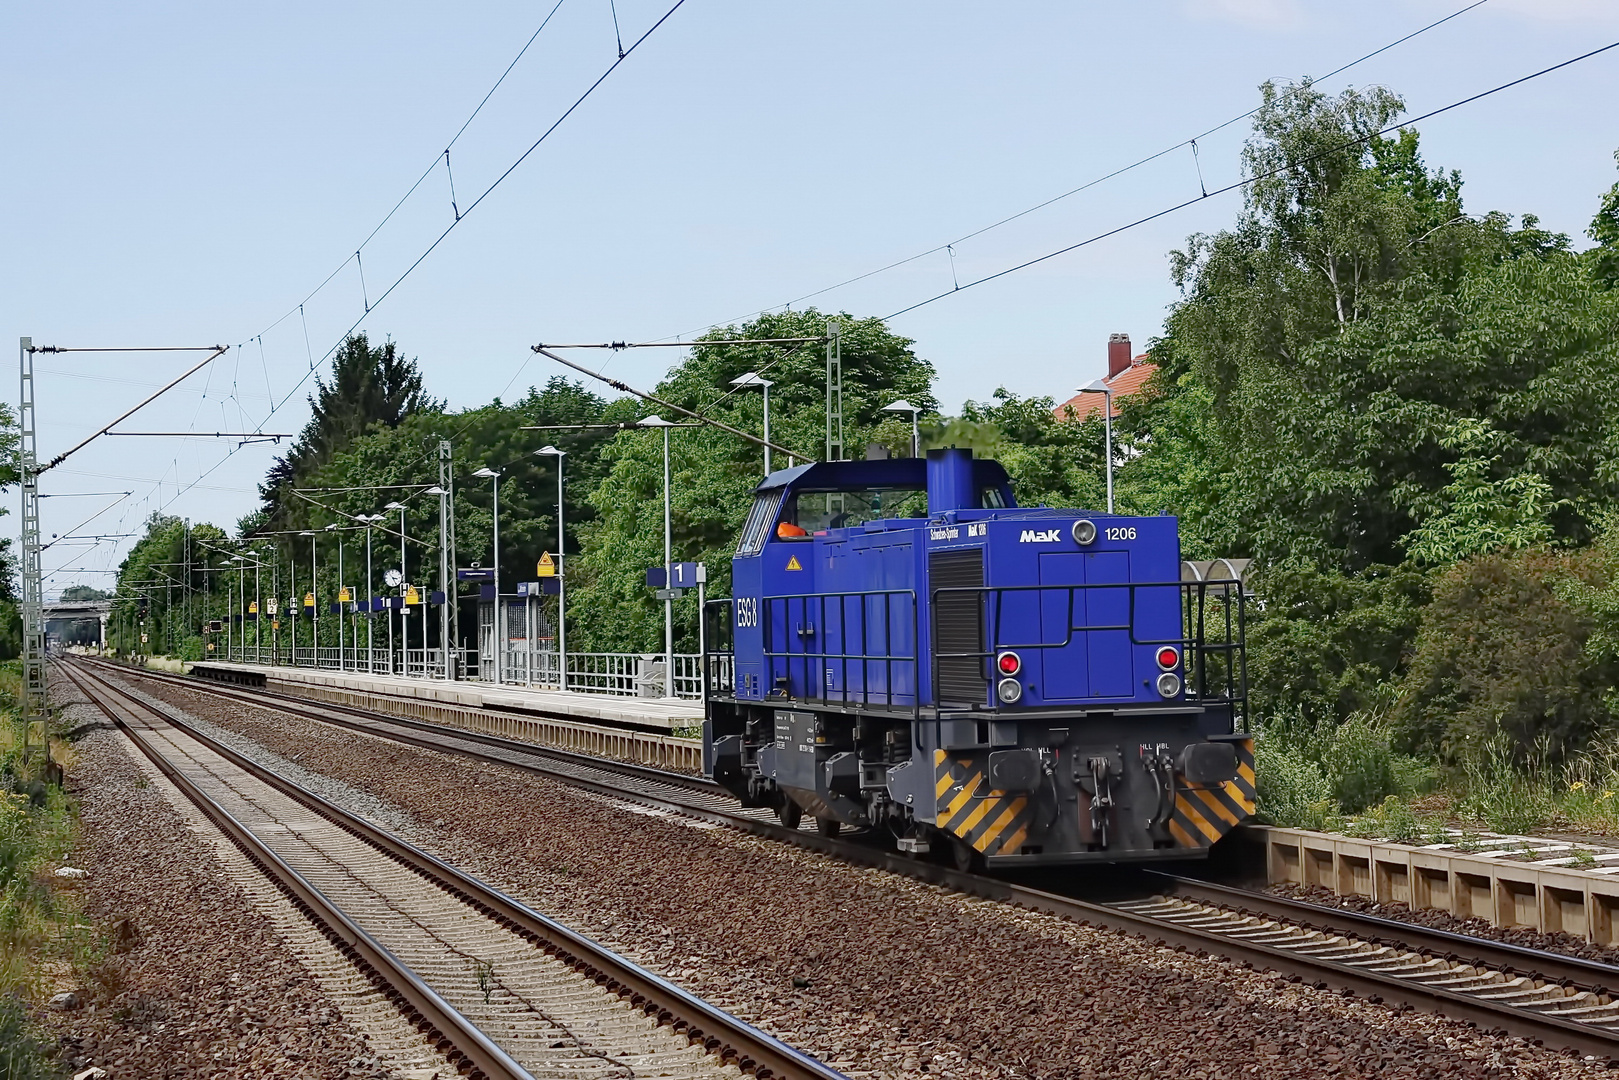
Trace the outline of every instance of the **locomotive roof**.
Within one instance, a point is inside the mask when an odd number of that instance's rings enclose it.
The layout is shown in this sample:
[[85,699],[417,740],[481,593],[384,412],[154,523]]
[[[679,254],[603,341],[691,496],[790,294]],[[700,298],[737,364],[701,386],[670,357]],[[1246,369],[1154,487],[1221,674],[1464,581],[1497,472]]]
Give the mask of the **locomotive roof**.
[[[883,460],[813,462],[773,472],[754,489],[760,494],[778,489],[795,488],[834,489],[873,486],[903,486],[925,489],[927,484],[927,462],[921,458],[892,458]],[[974,480],[981,486],[1009,484],[1006,472],[999,462],[989,459],[975,459],[973,463]]]

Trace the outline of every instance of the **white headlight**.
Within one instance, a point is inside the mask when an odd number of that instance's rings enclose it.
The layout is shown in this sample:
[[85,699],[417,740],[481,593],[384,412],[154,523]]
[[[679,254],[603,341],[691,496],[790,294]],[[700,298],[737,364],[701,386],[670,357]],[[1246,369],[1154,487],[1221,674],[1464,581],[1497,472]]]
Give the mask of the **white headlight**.
[[1166,671],[1159,675],[1156,686],[1160,696],[1167,699],[1178,696],[1182,688],[1182,682],[1179,675],[1171,671]]
[[1097,528],[1093,521],[1082,519],[1075,522],[1071,529],[1071,534],[1075,542],[1081,546],[1086,546],[1094,542],[1097,536]]
[[997,696],[1002,703],[1010,704],[1019,701],[1023,691],[1020,683],[1016,679],[1006,678],[999,681],[997,685]]

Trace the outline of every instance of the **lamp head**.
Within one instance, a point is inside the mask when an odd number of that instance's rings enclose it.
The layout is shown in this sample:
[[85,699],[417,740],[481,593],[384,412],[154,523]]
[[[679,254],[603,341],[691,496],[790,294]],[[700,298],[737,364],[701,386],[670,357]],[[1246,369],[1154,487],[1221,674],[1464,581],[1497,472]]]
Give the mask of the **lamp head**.
[[472,473],[473,476],[481,478],[496,478],[501,475],[499,471],[493,470],[487,467],[482,467]]
[[636,426],[650,428],[665,428],[677,426],[675,423],[666,420],[656,415],[652,415],[637,421]]
[[561,457],[566,456],[567,451],[563,451],[553,445],[548,445],[533,452],[537,456],[554,456]]
[[750,371],[731,380],[731,385],[741,388],[755,386],[766,388],[774,385],[773,381],[762,378],[757,372]]
[[400,503],[396,501],[391,501],[385,505],[385,509],[396,510],[402,510],[406,508]]
[[332,531],[338,528],[337,523],[331,523],[324,527],[324,531]]
[[1115,391],[1102,379],[1097,379],[1091,383],[1078,388],[1076,392],[1081,393],[1103,393],[1110,396]]
[[423,491],[423,494],[443,496],[448,494],[447,490],[437,485],[433,485]]
[[302,530],[298,535],[302,536],[311,537],[315,535],[314,531],[308,530]]
[[883,407],[882,411],[909,412],[913,414],[918,413],[919,409],[904,399],[900,399],[892,403]]

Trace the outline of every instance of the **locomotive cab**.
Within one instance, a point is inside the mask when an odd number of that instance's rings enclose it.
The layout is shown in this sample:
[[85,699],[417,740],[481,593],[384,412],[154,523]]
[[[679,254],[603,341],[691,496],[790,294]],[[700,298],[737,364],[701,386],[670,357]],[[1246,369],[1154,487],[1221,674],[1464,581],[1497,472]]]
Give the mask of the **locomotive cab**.
[[1181,563],[1176,519],[1018,507],[1001,465],[960,450],[935,450],[924,459],[815,463],[773,473],[758,489],[733,561],[733,598],[710,604],[704,771],[750,806],[773,806],[788,826],[808,812],[829,835],[846,826],[888,830],[907,851],[948,850],[964,865],[1184,858],[1198,855],[1253,810],[1252,744],[1244,726],[1241,581]]

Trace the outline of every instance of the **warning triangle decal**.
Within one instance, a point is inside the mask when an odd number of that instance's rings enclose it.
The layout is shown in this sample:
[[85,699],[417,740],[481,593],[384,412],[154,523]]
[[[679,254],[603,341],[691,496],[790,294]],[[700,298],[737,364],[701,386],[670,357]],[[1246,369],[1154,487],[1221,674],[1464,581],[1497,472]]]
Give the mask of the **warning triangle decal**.
[[798,571],[802,570],[802,566],[796,555],[791,557],[790,558],[788,563],[785,568],[790,571]]

